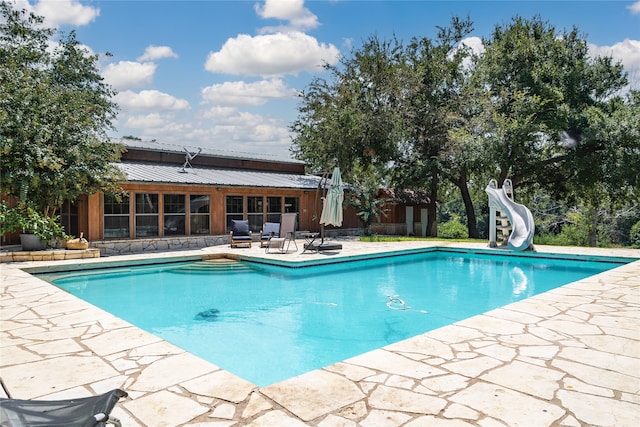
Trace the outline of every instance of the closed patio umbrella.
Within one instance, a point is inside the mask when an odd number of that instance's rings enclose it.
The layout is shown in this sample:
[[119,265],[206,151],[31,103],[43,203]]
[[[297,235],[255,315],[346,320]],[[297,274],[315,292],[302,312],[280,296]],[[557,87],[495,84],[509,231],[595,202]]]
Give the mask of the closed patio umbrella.
[[343,215],[344,187],[341,176],[339,167],[335,167],[329,186],[329,189],[325,198],[319,224],[326,225],[341,226],[343,221]]

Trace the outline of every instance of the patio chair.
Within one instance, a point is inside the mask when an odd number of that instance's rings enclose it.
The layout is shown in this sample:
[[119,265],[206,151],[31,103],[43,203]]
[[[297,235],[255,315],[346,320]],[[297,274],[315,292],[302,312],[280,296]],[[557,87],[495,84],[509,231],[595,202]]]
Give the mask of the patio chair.
[[109,415],[120,398],[127,397],[127,393],[119,389],[115,389],[101,395],[82,398],[62,400],[26,400],[6,398],[0,398],[0,426],[34,426],[43,427],[47,426],[84,427],[103,427],[109,424],[120,427],[122,423],[116,418]]
[[263,228],[261,232],[260,247],[266,247],[270,239],[274,237],[279,237],[280,227],[280,223],[268,222],[263,224]]
[[268,240],[265,252],[269,254],[271,250],[275,250],[281,253],[288,253],[291,242],[293,242],[297,252],[298,248],[295,239],[296,220],[297,214],[295,213],[284,213],[281,215],[280,232],[279,237],[273,237]]
[[232,220],[232,229],[230,232],[230,244],[231,248],[237,247],[239,245],[247,245],[247,243],[250,248],[252,244],[252,234],[249,228],[249,224],[248,220]]

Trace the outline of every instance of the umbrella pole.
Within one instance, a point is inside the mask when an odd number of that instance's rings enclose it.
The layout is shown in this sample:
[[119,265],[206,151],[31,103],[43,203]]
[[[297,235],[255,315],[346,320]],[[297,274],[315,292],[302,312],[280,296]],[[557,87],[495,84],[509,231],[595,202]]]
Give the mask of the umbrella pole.
[[[328,193],[328,190],[324,189],[327,183],[328,179],[328,175],[330,171],[330,168],[323,176],[325,182],[324,183],[323,189],[322,191],[324,195],[325,196],[321,197],[322,203],[323,209],[326,202],[326,197]],[[321,240],[320,245],[324,244],[325,230],[325,226],[322,222],[320,225],[321,231]]]

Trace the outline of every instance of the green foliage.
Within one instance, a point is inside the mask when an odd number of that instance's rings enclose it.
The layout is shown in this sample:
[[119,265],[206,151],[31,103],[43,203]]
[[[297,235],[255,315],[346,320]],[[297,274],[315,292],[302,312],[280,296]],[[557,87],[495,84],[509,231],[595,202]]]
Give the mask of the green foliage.
[[438,230],[438,237],[449,239],[460,239],[468,237],[468,232],[467,228],[461,221],[459,215],[453,214],[450,219],[446,222],[439,225]]
[[64,239],[68,238],[57,216],[50,217],[41,213],[32,206],[27,204],[19,204],[17,207],[10,208],[4,201],[0,203],[0,235],[7,233],[17,232],[33,234],[39,237],[45,242],[49,242],[56,239]]
[[402,47],[397,41],[387,42],[370,36],[360,50],[352,52],[351,57],[343,57],[339,66],[325,66],[332,79],[315,78],[304,91],[299,109],[299,118],[293,122],[291,129],[295,136],[291,150],[299,160],[304,160],[314,171],[322,171],[336,159],[346,182],[352,181],[356,164],[365,168],[380,168],[395,158],[397,149],[395,136],[399,121],[399,98],[394,95],[399,85],[395,53]]
[[630,232],[630,236],[631,246],[635,248],[640,248],[640,221],[637,221],[631,228]]
[[115,190],[123,176],[112,162],[119,160],[122,148],[110,142],[106,135],[118,107],[110,100],[115,93],[103,81],[97,70],[97,57],[89,54],[76,38],[73,32],[60,39],[52,52],[48,46],[56,31],[43,27],[41,18],[22,10],[13,10],[10,3],[3,1],[0,5],[0,152],[0,183],[3,193],[17,198],[51,218],[64,200],[75,201],[80,194],[91,194],[103,190]]
[[[449,27],[439,27],[436,38],[413,38],[406,44],[395,38],[390,42],[371,37],[334,67],[326,66],[330,79],[317,79],[303,92],[299,117],[290,129],[295,133],[292,152],[317,170],[323,170],[332,158],[337,158],[346,181],[356,183],[360,166],[377,170],[389,188],[427,190],[431,200],[439,204],[451,199],[448,182],[460,193],[456,212],[467,219],[468,236],[477,237],[486,230],[487,209],[484,185],[496,177],[500,185],[509,177],[517,188],[519,201],[532,201],[541,194],[551,199],[561,212],[555,212],[560,218],[541,238],[557,239],[570,244],[599,245],[624,242],[628,233],[627,220],[616,219],[626,207],[640,201],[640,91],[631,91],[624,97],[620,95],[628,82],[622,66],[610,57],[590,57],[587,41],[577,28],[557,29],[539,16],[529,19],[515,16],[512,20],[495,26],[492,34],[483,41],[484,52],[474,55],[460,43],[473,29],[469,19],[452,18]],[[429,236],[437,229],[436,203],[429,204]],[[565,217],[567,212],[578,205],[582,219],[578,222]],[[359,211],[368,220],[371,215],[362,198]],[[543,211],[534,221],[543,223],[543,232],[549,219]]]
[[374,219],[379,220],[382,215],[387,216],[383,206],[386,204],[386,199],[377,197],[379,192],[379,178],[372,170],[367,171],[361,171],[358,177],[354,177],[354,181],[350,187],[345,201],[347,205],[355,209],[357,215],[363,223],[364,235],[371,235],[371,225]]
[[598,193],[599,197],[594,199],[598,207],[593,207],[588,204],[569,205],[562,201],[553,200],[548,192],[536,191],[530,201],[526,203],[531,209],[535,219],[536,229],[535,242],[539,244],[584,245],[604,247],[615,246],[631,246],[630,232],[631,228],[640,218],[640,206],[632,200],[617,200],[604,193]]
[[[386,186],[399,189],[428,189],[431,200],[437,200],[438,181],[442,179],[444,162],[438,156],[449,139],[448,128],[460,120],[459,107],[464,76],[462,63],[470,53],[457,44],[473,30],[471,20],[454,17],[449,27],[439,27],[435,40],[415,37],[406,47],[396,39],[385,41],[372,36],[365,40],[362,46],[343,58],[338,66],[327,66],[331,79],[316,78],[304,92],[299,109],[299,117],[290,128],[295,135],[292,151],[298,159],[304,160],[315,170],[322,170],[336,157],[346,182],[352,182],[358,166],[377,169],[387,178]],[[429,205],[431,223],[435,220],[435,203]],[[460,161],[446,163],[458,168]],[[456,174],[457,182],[463,182],[467,176],[460,178]],[[428,230],[436,230],[433,223]]]
[[535,237],[534,241],[538,244],[544,245],[567,246],[587,246],[588,238],[588,231],[586,227],[582,227],[577,224],[570,224],[563,227],[561,232],[557,234],[544,234]]
[[[527,20],[516,16],[509,24],[496,26],[492,37],[484,41],[486,51],[479,59],[474,77],[481,86],[487,88],[486,95],[489,102],[484,110],[487,147],[499,170],[499,183],[509,176],[517,186],[537,186],[553,193],[555,198],[582,199],[593,208],[598,205],[592,199],[594,186],[613,195],[621,188],[628,190],[632,182],[628,173],[638,162],[638,139],[631,137],[633,125],[632,115],[624,112],[629,107],[616,95],[628,84],[621,63],[614,63],[610,57],[590,57],[586,39],[575,29],[560,31],[539,17]],[[615,123],[625,123],[618,127]]]
[[[611,237],[607,228],[600,226],[593,230],[594,222],[590,215],[579,211],[568,213],[566,222],[561,228],[560,232],[554,234],[544,231],[534,239],[537,244],[547,245],[568,246],[589,246],[610,247],[613,243]],[[590,237],[597,234],[597,245],[590,242]]]

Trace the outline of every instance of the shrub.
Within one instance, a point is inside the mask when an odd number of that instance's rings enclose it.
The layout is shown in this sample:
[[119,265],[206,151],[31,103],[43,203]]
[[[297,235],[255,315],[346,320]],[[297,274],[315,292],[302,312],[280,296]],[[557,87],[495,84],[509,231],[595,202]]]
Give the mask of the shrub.
[[4,202],[0,202],[0,235],[7,233],[16,232],[32,234],[36,235],[46,242],[57,239],[65,239],[68,237],[64,231],[64,227],[60,224],[58,216],[50,217],[39,212],[31,206],[22,202],[16,207],[11,208]]
[[636,248],[640,248],[640,221],[638,221],[631,227],[630,234],[630,242],[632,247]]
[[442,238],[455,239],[460,239],[468,237],[468,230],[466,226],[462,223],[459,216],[455,214],[452,214],[450,220],[438,226],[438,236]]

